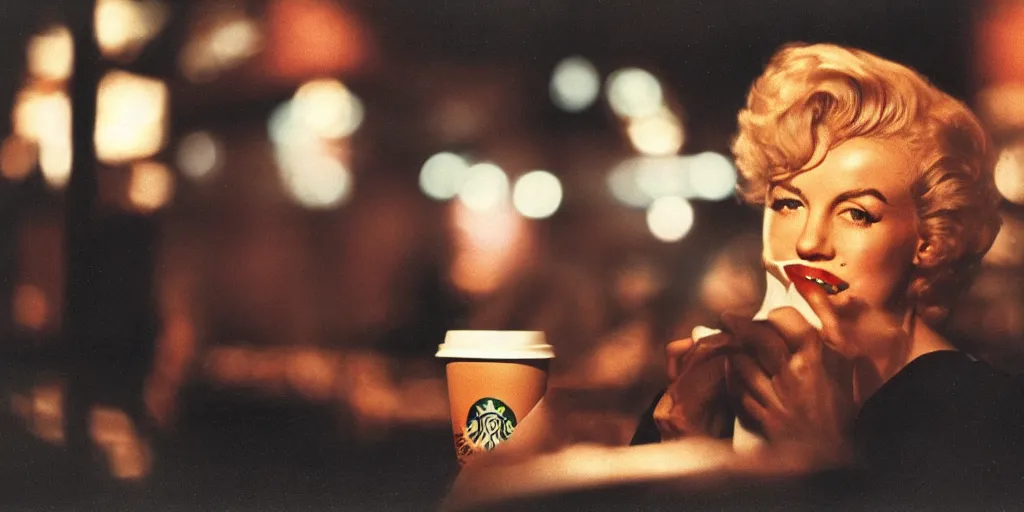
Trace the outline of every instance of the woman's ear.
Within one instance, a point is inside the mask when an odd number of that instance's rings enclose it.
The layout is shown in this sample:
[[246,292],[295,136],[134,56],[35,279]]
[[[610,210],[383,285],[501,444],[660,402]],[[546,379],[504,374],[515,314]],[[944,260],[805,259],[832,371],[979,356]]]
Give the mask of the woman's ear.
[[937,265],[939,262],[936,246],[923,239],[918,239],[917,247],[916,248],[913,259],[913,264],[918,267],[927,268],[931,268]]

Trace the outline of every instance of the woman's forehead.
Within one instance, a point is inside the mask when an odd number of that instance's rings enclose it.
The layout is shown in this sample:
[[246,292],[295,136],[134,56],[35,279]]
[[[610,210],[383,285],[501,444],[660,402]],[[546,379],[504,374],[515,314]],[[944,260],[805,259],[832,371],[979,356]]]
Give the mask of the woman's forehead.
[[915,167],[911,151],[895,142],[868,138],[855,138],[846,141],[832,148],[818,165],[811,169],[797,174],[782,182],[807,194],[837,195],[853,189],[877,189],[884,192],[886,196],[909,196],[911,185],[914,179]]

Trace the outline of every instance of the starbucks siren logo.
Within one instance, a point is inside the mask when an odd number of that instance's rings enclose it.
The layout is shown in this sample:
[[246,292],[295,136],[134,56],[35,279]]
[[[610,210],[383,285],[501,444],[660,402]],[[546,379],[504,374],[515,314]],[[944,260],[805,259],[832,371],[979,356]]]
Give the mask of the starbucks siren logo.
[[482,398],[472,405],[468,414],[465,432],[470,441],[479,448],[489,451],[502,442],[508,440],[517,424],[517,420],[513,410],[500,400],[495,398]]

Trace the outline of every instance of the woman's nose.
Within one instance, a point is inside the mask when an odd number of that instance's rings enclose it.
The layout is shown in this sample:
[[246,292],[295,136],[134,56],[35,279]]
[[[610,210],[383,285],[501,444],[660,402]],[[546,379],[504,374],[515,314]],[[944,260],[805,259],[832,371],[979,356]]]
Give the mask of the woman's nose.
[[796,245],[796,251],[799,258],[805,261],[815,261],[830,260],[835,256],[833,247],[831,243],[831,227],[829,222],[824,219],[820,219],[808,218],[798,239]]

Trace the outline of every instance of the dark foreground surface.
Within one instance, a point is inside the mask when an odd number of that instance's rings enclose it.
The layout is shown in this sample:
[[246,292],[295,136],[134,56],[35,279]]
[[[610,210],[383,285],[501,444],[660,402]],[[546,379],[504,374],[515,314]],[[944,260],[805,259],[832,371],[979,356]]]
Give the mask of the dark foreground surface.
[[201,511],[356,510],[436,510],[457,470],[448,429],[402,429],[378,433],[373,440],[354,435],[336,415],[318,407],[260,402],[239,397],[209,395],[193,399],[175,432],[155,438],[156,464],[146,481],[132,484],[118,483],[97,467],[77,472],[66,451],[33,437],[9,414],[3,415],[0,448],[0,510],[164,510]]

